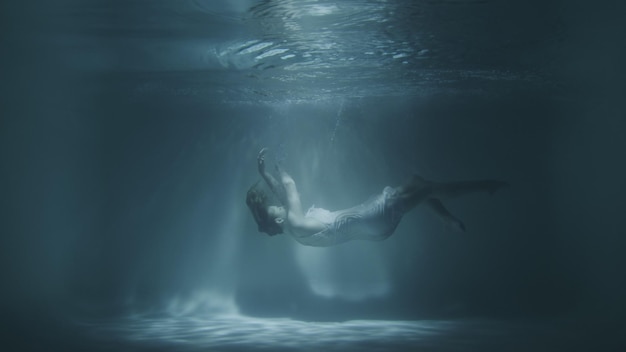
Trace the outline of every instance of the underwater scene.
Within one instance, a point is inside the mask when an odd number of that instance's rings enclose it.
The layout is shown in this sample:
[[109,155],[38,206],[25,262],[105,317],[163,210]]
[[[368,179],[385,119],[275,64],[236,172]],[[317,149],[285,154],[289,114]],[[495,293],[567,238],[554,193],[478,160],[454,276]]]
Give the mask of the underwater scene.
[[626,233],[623,220],[626,212],[626,45],[626,5],[616,1],[374,0],[64,0],[1,3],[0,7],[1,79],[2,226],[0,248],[3,287],[0,293],[3,351],[624,351],[626,347]]

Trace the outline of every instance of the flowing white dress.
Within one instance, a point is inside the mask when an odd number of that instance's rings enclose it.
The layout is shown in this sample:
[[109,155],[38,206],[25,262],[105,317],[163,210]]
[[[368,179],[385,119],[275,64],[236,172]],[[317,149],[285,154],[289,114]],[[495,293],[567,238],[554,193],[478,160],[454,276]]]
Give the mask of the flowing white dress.
[[297,241],[304,245],[320,247],[332,246],[352,240],[365,240],[378,241],[386,239],[394,232],[404,213],[401,202],[398,201],[395,189],[390,187],[385,187],[382,193],[359,205],[346,209],[332,212],[322,208],[311,207],[304,216],[313,218],[325,225],[325,229],[312,235],[303,237],[294,236]]

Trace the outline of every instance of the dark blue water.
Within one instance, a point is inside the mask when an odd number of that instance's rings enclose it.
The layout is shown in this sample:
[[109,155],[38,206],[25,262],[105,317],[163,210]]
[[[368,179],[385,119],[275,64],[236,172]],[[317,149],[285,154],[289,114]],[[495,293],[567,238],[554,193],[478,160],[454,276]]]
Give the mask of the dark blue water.
[[[1,75],[2,235],[2,328],[6,350],[161,350],[165,351],[318,350],[550,351],[624,350],[626,280],[622,218],[626,205],[624,154],[626,125],[624,95],[623,5],[616,2],[411,0],[125,1],[57,1],[0,4]],[[304,207],[347,208],[416,174],[439,181],[490,178],[505,180],[512,186],[491,196],[479,193],[443,202],[466,225],[467,233],[454,232],[422,205],[405,216],[393,235],[383,242],[354,241],[332,248],[307,248],[285,235],[270,237],[258,232],[245,204],[245,192],[257,180],[256,157],[260,148],[269,146],[268,165],[279,164],[296,179]]]

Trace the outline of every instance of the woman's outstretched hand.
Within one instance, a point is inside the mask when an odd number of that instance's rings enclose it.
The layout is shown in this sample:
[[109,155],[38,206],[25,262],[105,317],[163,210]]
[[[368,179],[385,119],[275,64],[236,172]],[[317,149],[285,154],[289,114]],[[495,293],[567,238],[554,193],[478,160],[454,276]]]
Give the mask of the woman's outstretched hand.
[[260,150],[260,151],[257,158],[258,169],[259,173],[264,174],[265,172],[265,155],[268,149],[268,148],[265,147]]

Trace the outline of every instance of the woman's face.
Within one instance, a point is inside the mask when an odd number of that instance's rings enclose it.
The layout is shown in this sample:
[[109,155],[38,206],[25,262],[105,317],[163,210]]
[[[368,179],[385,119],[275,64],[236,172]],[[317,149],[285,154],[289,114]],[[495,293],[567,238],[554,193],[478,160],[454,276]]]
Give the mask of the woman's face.
[[273,219],[278,219],[276,218],[284,219],[286,214],[284,207],[280,206],[269,206],[268,209],[268,215]]

